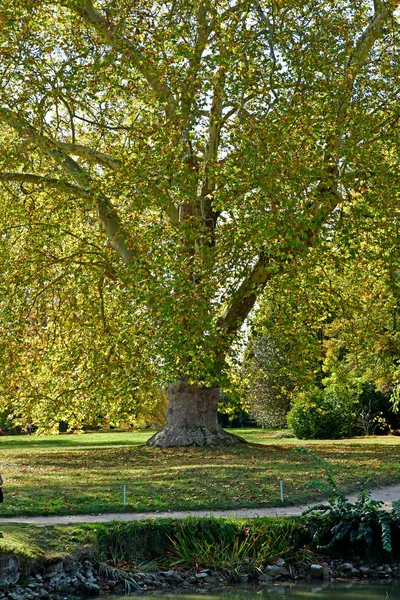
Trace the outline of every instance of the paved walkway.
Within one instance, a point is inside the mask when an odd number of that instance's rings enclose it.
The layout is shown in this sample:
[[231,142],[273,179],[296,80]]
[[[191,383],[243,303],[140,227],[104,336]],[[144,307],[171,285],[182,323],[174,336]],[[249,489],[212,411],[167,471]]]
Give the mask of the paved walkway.
[[[0,523],[13,523],[47,525],[106,522],[117,521],[139,521],[151,518],[169,518],[180,519],[188,516],[203,517],[207,517],[211,515],[217,518],[226,517],[249,518],[271,516],[293,516],[301,514],[306,509],[312,505],[301,505],[300,506],[269,508],[247,509],[219,510],[187,511],[154,512],[140,513],[113,513],[82,515],[50,516],[30,516],[8,517],[0,517]],[[388,509],[392,509],[392,501],[396,500],[400,500],[400,484],[372,490],[371,497],[376,500],[380,500],[384,502],[383,508]],[[352,501],[356,500],[357,494],[352,494],[347,497]]]

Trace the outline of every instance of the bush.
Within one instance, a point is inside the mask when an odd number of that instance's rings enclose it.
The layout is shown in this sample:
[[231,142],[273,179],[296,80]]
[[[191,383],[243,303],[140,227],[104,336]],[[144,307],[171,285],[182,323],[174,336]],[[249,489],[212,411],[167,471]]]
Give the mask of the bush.
[[352,421],[352,414],[348,407],[343,406],[343,403],[338,401],[336,397],[331,394],[327,394],[324,390],[315,388],[309,392],[303,392],[298,394],[293,403],[287,419],[288,425],[296,437],[300,439],[338,439],[348,436],[351,431]]
[[342,494],[330,500],[329,505],[320,505],[312,507],[303,513],[311,530],[314,530],[312,545],[316,545],[317,550],[328,551],[339,550],[341,553],[351,551],[364,554],[369,552],[378,553],[382,551],[392,552],[392,539],[397,538],[399,521],[395,512],[389,512],[382,509],[383,501],[372,500],[370,491],[362,490],[359,494],[357,499],[353,504]]
[[380,391],[370,382],[365,382],[362,387],[362,391],[359,398],[360,408],[358,412],[358,416],[356,425],[361,435],[386,435],[392,430],[397,430],[400,426],[400,422],[399,415],[395,413],[389,394],[386,394]]
[[[352,553],[377,556],[383,552],[388,553],[398,549],[399,530],[400,524],[399,506],[394,501],[392,513],[382,509],[384,502],[371,499],[371,494],[367,489],[362,488],[355,502],[350,502],[338,487],[336,476],[330,466],[324,459],[304,448],[297,448],[295,449],[315,459],[317,464],[325,471],[325,482],[312,482],[319,486],[323,485],[330,495],[329,503],[311,507],[302,513],[302,518],[308,532],[312,537],[311,546],[323,551],[337,551],[343,556]],[[395,549],[391,543],[396,542]]]

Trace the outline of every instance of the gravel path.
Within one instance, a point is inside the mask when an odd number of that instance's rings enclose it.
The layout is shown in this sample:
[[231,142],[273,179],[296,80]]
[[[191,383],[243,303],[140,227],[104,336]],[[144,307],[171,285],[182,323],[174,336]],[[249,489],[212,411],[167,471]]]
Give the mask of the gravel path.
[[[306,509],[312,505],[298,505],[300,506],[269,508],[247,509],[219,510],[187,511],[153,512],[141,513],[114,513],[79,515],[51,516],[30,516],[8,517],[0,517],[0,523],[18,523],[25,524],[50,525],[81,523],[89,523],[119,521],[139,521],[151,518],[171,518],[180,519],[188,516],[207,517],[211,515],[217,518],[224,517],[252,518],[256,517],[273,516],[293,516],[301,514]],[[392,509],[392,501],[396,500],[400,500],[400,484],[389,486],[372,490],[372,498],[376,500],[382,500],[384,504],[383,508],[388,509]],[[357,494],[347,496],[352,501],[356,500]]]

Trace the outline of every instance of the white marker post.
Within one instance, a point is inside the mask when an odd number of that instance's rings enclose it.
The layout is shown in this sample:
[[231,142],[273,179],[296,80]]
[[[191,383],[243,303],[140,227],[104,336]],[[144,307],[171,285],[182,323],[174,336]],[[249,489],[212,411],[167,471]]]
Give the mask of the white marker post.
[[127,504],[126,489],[126,484],[124,484],[123,487],[123,505],[125,509]]
[[281,479],[280,484],[280,498],[283,505],[284,502],[283,485],[283,482]]

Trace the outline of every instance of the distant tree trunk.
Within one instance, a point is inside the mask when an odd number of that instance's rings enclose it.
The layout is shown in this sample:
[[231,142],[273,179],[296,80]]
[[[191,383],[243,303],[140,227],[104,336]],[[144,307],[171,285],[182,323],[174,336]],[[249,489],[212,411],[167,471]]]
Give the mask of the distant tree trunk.
[[225,432],[218,423],[217,412],[220,392],[219,388],[201,388],[196,385],[189,384],[184,379],[168,385],[168,404],[166,424],[163,429],[148,440],[147,444],[151,446],[167,447],[182,446],[228,446],[245,442],[241,437]]

